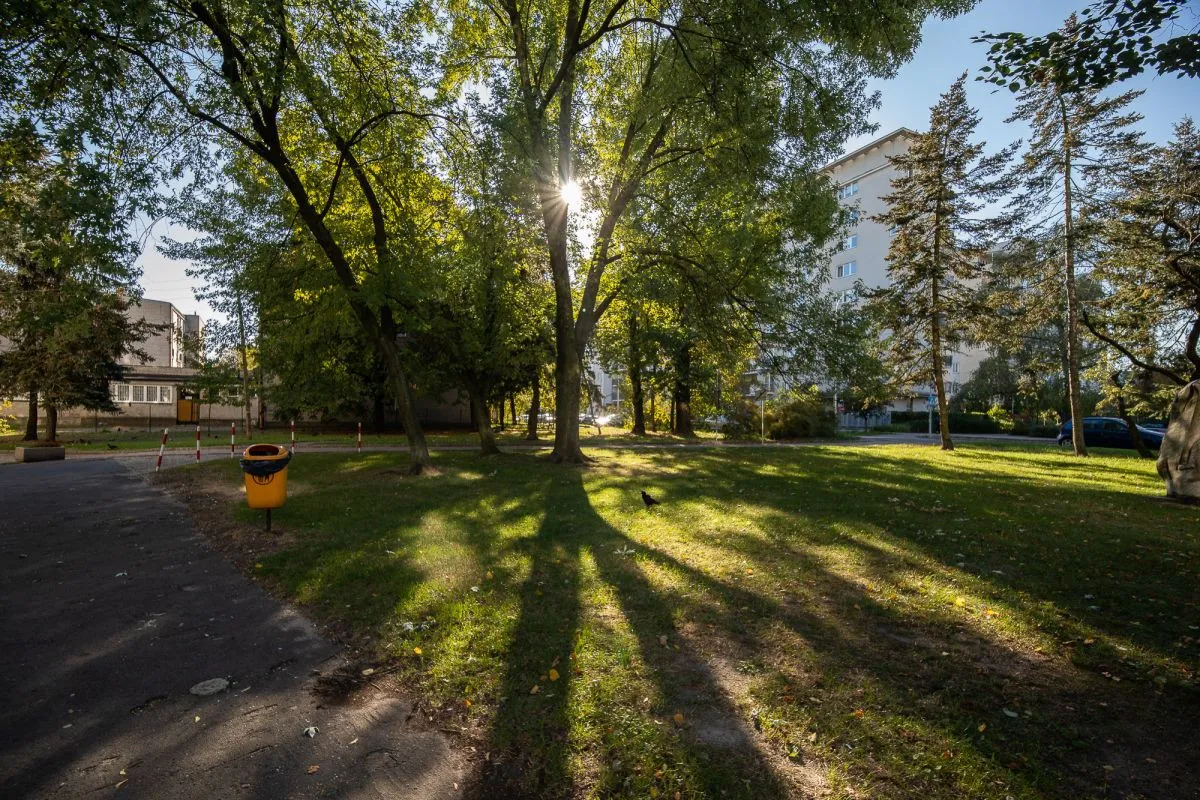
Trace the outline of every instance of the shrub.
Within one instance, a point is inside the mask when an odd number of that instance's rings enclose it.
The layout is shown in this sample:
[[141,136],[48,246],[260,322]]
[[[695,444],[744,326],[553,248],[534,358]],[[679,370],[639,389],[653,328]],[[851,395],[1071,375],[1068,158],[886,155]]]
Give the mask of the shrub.
[[831,437],[836,436],[836,418],[815,387],[805,390],[793,390],[782,396],[771,406],[767,422],[767,435],[772,439],[785,439]]
[[760,434],[760,411],[758,406],[748,400],[740,399],[725,411],[726,421],[722,429],[723,438],[732,439],[758,438]]
[[1008,410],[998,405],[992,405],[987,412],[987,417],[993,421],[1000,430],[1007,431],[1013,427],[1013,416]]

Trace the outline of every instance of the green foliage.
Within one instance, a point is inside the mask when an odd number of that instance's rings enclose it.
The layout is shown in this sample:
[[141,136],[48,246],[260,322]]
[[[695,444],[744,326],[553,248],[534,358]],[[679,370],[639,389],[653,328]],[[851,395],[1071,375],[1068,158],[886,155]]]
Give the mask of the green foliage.
[[772,439],[832,438],[836,433],[836,420],[829,400],[823,398],[817,387],[811,386],[805,389],[795,388],[777,397],[768,404],[767,427],[767,436]]
[[44,407],[63,409],[79,406],[89,409],[112,410],[108,384],[123,377],[122,357],[139,354],[137,345],[151,329],[144,322],[132,322],[124,313],[136,300],[135,244],[128,232],[132,210],[103,164],[91,159],[85,148],[61,149],[70,139],[65,135],[55,138],[26,119],[6,120],[0,130],[0,338],[8,341],[0,357],[0,394],[37,393]]
[[988,57],[990,64],[981,69],[981,79],[1017,92],[1048,77],[1065,91],[1098,90],[1142,73],[1148,66],[1162,75],[1173,73],[1194,78],[1200,75],[1200,35],[1193,30],[1172,36],[1164,41],[1157,41],[1153,35],[1164,29],[1178,30],[1177,20],[1188,5],[1187,0],[1098,0],[1085,8],[1081,16],[1073,15],[1064,29],[1033,37],[1013,32],[976,36],[973,41],[991,44]]
[[1176,125],[1172,141],[1145,151],[1116,177],[1110,193],[1094,205],[1090,215],[1098,231],[1093,246],[1094,275],[1103,292],[1084,307],[1083,320],[1090,331],[1119,354],[1119,361],[1111,365],[1120,371],[1125,364],[1144,377],[1126,382],[1147,384],[1143,394],[1160,393],[1169,405],[1170,388],[1200,377],[1200,238],[1196,233],[1200,228],[1200,132],[1189,117]]

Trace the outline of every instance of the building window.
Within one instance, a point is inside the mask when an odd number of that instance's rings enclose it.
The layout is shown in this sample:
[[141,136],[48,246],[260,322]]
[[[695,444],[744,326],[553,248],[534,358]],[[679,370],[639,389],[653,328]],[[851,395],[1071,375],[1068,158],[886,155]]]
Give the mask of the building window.
[[838,191],[838,199],[846,199],[858,194],[859,192],[859,186],[857,181],[841,186]]
[[170,403],[172,400],[172,387],[168,386],[159,386],[159,402],[166,403]]
[[621,388],[621,384],[617,381],[614,380],[611,387],[611,403],[622,403]]
[[835,295],[836,299],[835,302],[837,306],[853,305],[858,299],[858,293],[857,289],[851,288],[838,293]]
[[131,387],[127,384],[122,383],[120,384],[113,384],[111,387],[111,393],[112,397],[115,402],[130,402],[130,391]]
[[858,245],[858,234],[848,236],[844,239],[842,249],[845,250],[856,248]]
[[151,403],[164,404],[172,402],[173,392],[173,387],[169,386],[149,385],[135,385],[120,383],[110,385],[110,395],[114,402],[121,403]]
[[836,273],[838,278],[844,278],[856,274],[857,266],[855,261],[851,261],[844,264],[838,265]]
[[848,219],[850,224],[855,225],[859,223],[860,219],[860,211],[857,209],[852,209],[848,215]]
[[138,403],[145,402],[145,387],[141,385],[135,385],[131,387],[131,402],[136,402]]

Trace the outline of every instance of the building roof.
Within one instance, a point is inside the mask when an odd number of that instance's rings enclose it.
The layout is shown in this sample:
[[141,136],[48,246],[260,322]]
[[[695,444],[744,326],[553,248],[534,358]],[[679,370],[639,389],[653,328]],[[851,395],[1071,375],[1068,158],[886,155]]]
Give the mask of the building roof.
[[910,137],[917,136],[916,132],[906,127],[900,127],[889,133],[866,144],[826,165],[825,171],[831,171],[880,146],[902,137]]

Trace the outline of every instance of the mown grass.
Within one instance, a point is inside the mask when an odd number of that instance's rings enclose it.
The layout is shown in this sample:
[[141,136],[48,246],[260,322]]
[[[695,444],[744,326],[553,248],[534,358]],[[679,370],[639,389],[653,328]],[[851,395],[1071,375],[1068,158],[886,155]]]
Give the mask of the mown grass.
[[[162,431],[161,427],[154,430],[60,430],[59,441],[73,451],[88,452],[114,450],[150,450],[159,448]],[[721,438],[717,433],[700,431],[695,437],[679,437],[666,432],[649,432],[635,437],[627,429],[616,427],[597,428],[585,425],[581,430],[581,440],[585,445],[598,446],[615,443],[678,443],[715,441]],[[297,434],[298,445],[355,446],[356,434],[352,431],[314,431],[301,429]],[[426,437],[430,447],[451,446],[472,446],[478,444],[478,435],[469,429],[428,433]],[[403,433],[363,433],[363,447],[405,447],[409,444]],[[202,443],[205,447],[228,445],[229,429],[220,425],[208,426],[201,424]],[[173,426],[166,445],[170,448],[191,448],[195,446],[194,429],[187,426]],[[255,431],[253,440],[286,444],[290,439],[288,426],[277,423],[267,431]],[[496,433],[501,446],[534,444],[525,440],[525,429],[509,427]],[[22,444],[22,433],[0,436],[0,451],[9,451]],[[539,431],[540,443],[546,446],[553,444],[553,430],[544,428]],[[239,425],[236,442],[239,449],[250,444]]]
[[[1164,504],[1153,465],[1115,452],[1081,460],[1046,447],[976,446],[949,452],[913,446],[714,450],[590,451],[596,462],[584,469],[558,467],[533,454],[440,456],[438,475],[410,479],[402,454],[300,455],[292,462],[290,500],[274,517],[284,545],[255,564],[260,578],[353,636],[369,638],[376,662],[397,665],[402,680],[478,740],[482,796],[696,797],[1049,798],[1193,796],[1200,785],[1197,666],[1200,649],[1200,509]],[[218,462],[178,471],[171,481],[237,484],[236,465]],[[637,492],[644,488],[664,503],[647,512]],[[230,505],[247,526],[259,523],[253,512]]]

